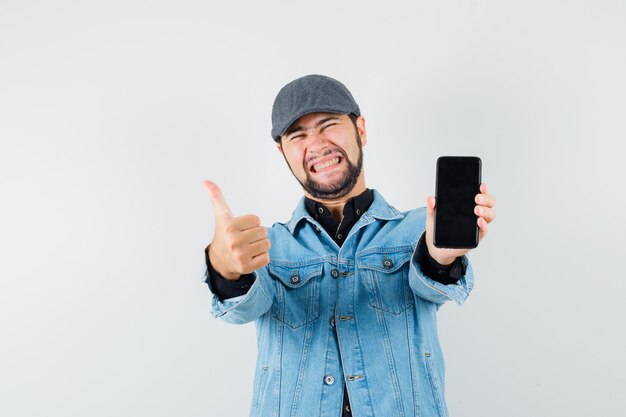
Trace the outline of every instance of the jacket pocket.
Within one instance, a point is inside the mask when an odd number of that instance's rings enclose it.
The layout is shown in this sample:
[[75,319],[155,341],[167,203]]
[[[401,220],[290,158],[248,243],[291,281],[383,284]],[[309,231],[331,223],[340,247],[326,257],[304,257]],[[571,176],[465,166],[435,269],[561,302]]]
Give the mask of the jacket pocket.
[[263,401],[266,396],[265,389],[268,376],[269,372],[269,365],[263,365],[259,370],[258,368],[255,378],[254,382],[253,393],[252,409],[251,415],[260,414],[263,408]]
[[433,400],[436,406],[439,416],[443,417],[447,417],[447,409],[444,402],[443,391],[443,385],[438,376],[438,373],[433,362],[432,356],[430,352],[425,352],[424,356],[426,365],[427,372],[430,383],[433,396]]
[[411,258],[412,252],[412,247],[403,248],[392,250],[385,250],[369,251],[365,254],[360,255],[357,259],[357,265],[363,274],[368,291],[369,303],[371,307],[396,315],[401,313],[414,304],[413,294],[408,283],[408,263]]
[[272,317],[295,329],[320,318],[320,279],[323,268],[323,262],[312,263],[303,265],[299,263],[277,262],[269,264],[269,271],[271,275],[277,282],[276,299],[272,307]]

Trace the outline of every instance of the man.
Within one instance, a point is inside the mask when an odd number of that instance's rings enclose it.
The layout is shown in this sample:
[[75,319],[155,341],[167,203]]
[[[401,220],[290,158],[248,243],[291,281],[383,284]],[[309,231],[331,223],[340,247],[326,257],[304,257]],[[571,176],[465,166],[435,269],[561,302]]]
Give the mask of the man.
[[[428,197],[426,207],[402,213],[390,206],[376,190],[366,189],[361,148],[367,144],[365,121],[350,91],[338,81],[318,74],[298,78],[281,89],[275,100],[272,113],[272,135],[289,168],[305,192],[290,221],[264,228],[256,215],[234,217],[216,184],[205,181],[215,212],[215,236],[206,251],[207,271],[205,278],[213,294],[212,313],[230,323],[257,322],[258,353],[251,416],[378,416],[447,416],[444,394],[444,362],[436,330],[436,311],[448,299],[462,304],[473,287],[473,275],[463,249],[443,249],[433,246],[434,197]],[[475,207],[481,240],[487,232],[488,224],[495,218],[493,198],[482,183]]]

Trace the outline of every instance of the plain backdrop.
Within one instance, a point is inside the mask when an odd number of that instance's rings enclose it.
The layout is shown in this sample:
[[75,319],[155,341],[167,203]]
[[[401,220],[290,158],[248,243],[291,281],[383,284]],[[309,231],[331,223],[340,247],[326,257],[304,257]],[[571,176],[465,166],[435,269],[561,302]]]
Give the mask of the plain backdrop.
[[254,325],[231,326],[209,316],[210,295],[202,279],[203,250],[213,235],[213,212],[200,182],[207,177],[220,185],[235,214],[257,213],[266,226],[288,219],[302,193],[270,138],[270,110],[275,95],[284,84],[304,74],[323,73],[343,81],[353,93],[367,121],[368,143],[364,150],[367,183],[401,211],[421,206],[434,191],[435,160],[439,155],[477,155],[483,159],[483,178],[497,198],[497,218],[480,247],[469,254],[476,273],[476,288],[464,306],[446,305],[439,312],[439,330],[447,362],[447,396],[452,417],[625,416],[626,408],[624,221],[626,110],[626,5],[625,1],[484,0],[375,2],[357,1],[56,1],[0,0],[0,416],[247,416],[256,354]]

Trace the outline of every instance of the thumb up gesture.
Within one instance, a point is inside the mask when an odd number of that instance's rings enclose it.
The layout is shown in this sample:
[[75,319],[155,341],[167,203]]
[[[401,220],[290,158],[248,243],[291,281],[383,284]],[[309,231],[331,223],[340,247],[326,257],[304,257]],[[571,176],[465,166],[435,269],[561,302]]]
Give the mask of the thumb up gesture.
[[256,215],[246,215],[234,217],[219,187],[213,182],[205,180],[202,186],[208,191],[214,211],[215,221],[215,231],[213,239],[209,247],[209,257],[213,269],[227,280],[237,280],[241,275],[248,274],[268,264],[270,260],[269,256],[270,242],[267,236],[267,229],[261,225],[260,220]]

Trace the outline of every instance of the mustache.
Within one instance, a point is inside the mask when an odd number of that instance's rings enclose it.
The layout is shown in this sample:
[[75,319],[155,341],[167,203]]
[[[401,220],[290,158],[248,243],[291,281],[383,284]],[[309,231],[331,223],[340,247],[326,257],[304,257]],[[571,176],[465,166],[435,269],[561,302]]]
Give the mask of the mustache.
[[315,160],[326,156],[335,153],[340,153],[343,158],[347,160],[347,155],[343,149],[336,147],[334,148],[324,150],[321,154],[320,154],[309,156],[306,158],[304,162],[305,168],[309,166],[310,166],[311,162]]

